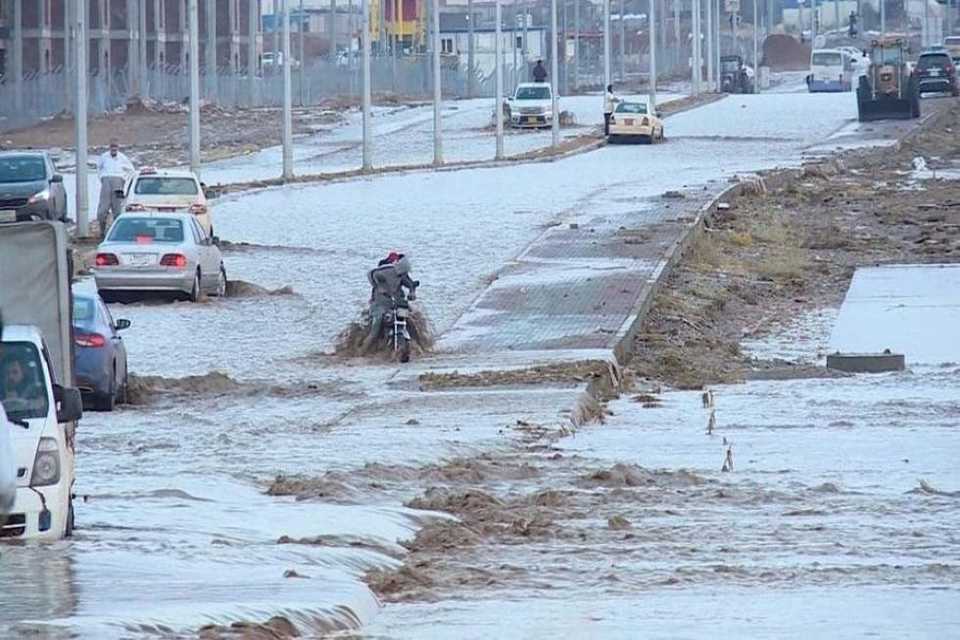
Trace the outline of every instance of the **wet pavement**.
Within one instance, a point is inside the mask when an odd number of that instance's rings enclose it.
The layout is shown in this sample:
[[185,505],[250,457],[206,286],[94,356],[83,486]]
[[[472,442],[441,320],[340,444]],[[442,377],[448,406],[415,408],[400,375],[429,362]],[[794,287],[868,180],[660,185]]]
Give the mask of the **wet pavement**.
[[[409,249],[422,286],[422,304],[440,331],[461,340],[458,329],[475,322],[481,298],[498,271],[504,286],[533,287],[583,277],[558,251],[547,257],[527,248],[551,226],[560,241],[571,223],[617,231],[663,220],[657,197],[668,189],[686,190],[692,203],[723,187],[733,174],[799,162],[805,150],[850,125],[849,96],[810,96],[803,116],[790,115],[801,96],[740,96],[670,118],[664,146],[610,148],[551,164],[379,177],[234,195],[217,205],[217,234],[232,243],[225,258],[229,275],[271,290],[289,284],[293,295],[257,294],[194,305],[140,303],[110,306],[115,316],[134,320],[125,336],[134,373],[152,376],[149,403],[85,417],[79,435],[77,493],[89,499],[77,505],[77,538],[51,547],[14,547],[3,550],[0,603],[0,630],[92,638],[157,636],[167,630],[186,633],[204,624],[286,617],[311,634],[335,624],[367,627],[374,637],[433,637],[452,624],[467,637],[485,628],[507,637],[495,613],[507,592],[468,605],[449,601],[423,616],[418,605],[381,607],[359,578],[370,569],[396,566],[403,553],[396,544],[436,516],[402,507],[403,489],[384,493],[381,487],[399,480],[389,465],[422,465],[494,451],[512,451],[522,439],[511,423],[568,425],[583,385],[559,385],[543,389],[462,389],[423,394],[412,376],[386,361],[342,360],[329,355],[337,334],[360,310],[367,294],[363,272],[390,248]],[[688,466],[713,479],[719,447],[703,440],[694,396],[678,394],[665,403],[663,432],[638,439],[634,425],[654,414],[634,407],[617,412],[620,428],[586,430],[558,446],[591,460],[587,466],[611,465],[642,448],[645,456],[628,459],[644,466]],[[721,393],[721,425],[763,435],[773,430],[763,412],[765,388],[751,385]],[[633,614],[615,618],[613,603],[634,598],[630,590],[605,594],[586,584],[570,615],[583,611],[585,630],[623,628]],[[525,367],[529,359],[501,357],[498,333],[488,333],[485,355],[440,355],[416,366],[466,369],[491,363]],[[708,493],[673,497],[697,506],[698,517],[680,527],[689,534],[750,514],[743,505],[733,511],[707,504],[717,498]],[[276,475],[318,477],[331,473],[330,483],[306,500],[264,494]],[[799,470],[768,488],[801,497],[829,476],[827,458],[816,473]],[[782,440],[757,438],[758,469],[790,467]],[[694,589],[638,609],[682,612]],[[737,565],[764,554],[763,543],[747,530]],[[849,434],[850,428],[828,423],[852,407],[828,404],[819,414],[828,429]],[[831,511],[861,508],[871,499],[841,493]],[[810,413],[788,401],[794,411],[774,424],[807,424]],[[281,535],[297,539],[328,535],[325,545],[276,544]],[[558,268],[523,281],[532,257]],[[952,383],[935,378],[901,390],[908,395]],[[865,521],[849,528],[878,557]],[[949,489],[940,457],[923,469]],[[839,478],[854,491],[883,474]],[[549,603],[528,622],[551,626]],[[860,134],[864,143],[884,136],[880,127]],[[667,460],[668,442],[690,451]],[[590,342],[581,353],[596,357],[607,351]],[[821,447],[814,422],[802,436]],[[797,391],[810,399],[826,391],[813,386]],[[879,491],[888,496],[901,489],[903,478]],[[942,602],[925,591],[918,608]],[[947,429],[940,429],[944,451],[954,445]],[[856,389],[840,400],[865,403]],[[709,563],[693,567],[694,576],[712,571]],[[670,554],[657,571],[669,578]],[[737,460],[754,457],[737,444]],[[519,548],[514,562],[531,563]],[[911,512],[903,499],[897,517]],[[779,117],[779,126],[755,124]],[[788,509],[778,502],[769,517]],[[283,577],[289,569],[307,578]]]

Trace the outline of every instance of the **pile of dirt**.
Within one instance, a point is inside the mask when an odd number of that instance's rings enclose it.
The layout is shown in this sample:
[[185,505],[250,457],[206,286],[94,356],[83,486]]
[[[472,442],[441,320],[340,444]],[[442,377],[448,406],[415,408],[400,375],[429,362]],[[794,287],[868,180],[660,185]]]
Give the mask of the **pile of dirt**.
[[484,371],[466,374],[455,371],[448,373],[426,372],[419,377],[420,388],[424,390],[434,390],[456,388],[531,385],[560,385],[579,384],[607,376],[618,378],[617,373],[611,373],[611,363],[599,360],[585,360],[544,365],[524,369]]
[[765,39],[762,46],[762,64],[769,67],[775,71],[798,71],[808,69],[810,64],[811,45],[801,42],[792,36],[784,34],[772,34]]
[[624,488],[645,487],[670,488],[696,486],[708,483],[707,479],[692,472],[682,469],[676,471],[662,470],[653,471],[634,465],[618,463],[609,469],[602,469],[582,476],[580,482],[581,486],[591,487]]
[[275,296],[296,295],[292,287],[288,285],[272,290],[258,285],[241,280],[229,280],[227,286],[227,297],[252,297]]
[[353,500],[357,493],[355,488],[340,480],[328,475],[324,477],[307,477],[299,475],[288,476],[284,475],[277,475],[266,491],[266,495],[277,496],[295,496],[297,500],[322,500],[332,502],[349,502]]
[[225,373],[218,371],[212,371],[205,374],[187,376],[180,378],[169,378],[161,376],[143,376],[131,373],[128,377],[127,402],[134,405],[143,405],[152,402],[157,395],[168,394],[195,394],[216,395],[233,392],[243,389],[245,385],[235,380]]

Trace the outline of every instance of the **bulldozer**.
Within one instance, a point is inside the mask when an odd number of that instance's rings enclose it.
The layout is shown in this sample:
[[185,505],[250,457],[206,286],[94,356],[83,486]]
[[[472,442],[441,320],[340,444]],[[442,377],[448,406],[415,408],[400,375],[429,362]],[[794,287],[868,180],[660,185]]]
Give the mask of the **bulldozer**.
[[905,38],[887,38],[872,41],[869,54],[870,63],[865,75],[860,76],[857,89],[858,117],[861,122],[885,119],[908,119],[920,117],[920,102],[919,89],[916,75],[907,59],[909,48]]

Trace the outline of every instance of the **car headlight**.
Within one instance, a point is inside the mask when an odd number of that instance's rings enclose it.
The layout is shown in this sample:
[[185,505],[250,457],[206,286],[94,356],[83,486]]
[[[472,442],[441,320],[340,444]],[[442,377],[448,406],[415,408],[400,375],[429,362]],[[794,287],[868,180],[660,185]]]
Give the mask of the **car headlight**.
[[48,200],[50,197],[50,193],[49,189],[45,189],[30,197],[27,204],[34,204]]
[[33,467],[31,478],[31,486],[47,486],[57,484],[60,478],[60,465],[58,443],[54,438],[45,437],[40,439]]

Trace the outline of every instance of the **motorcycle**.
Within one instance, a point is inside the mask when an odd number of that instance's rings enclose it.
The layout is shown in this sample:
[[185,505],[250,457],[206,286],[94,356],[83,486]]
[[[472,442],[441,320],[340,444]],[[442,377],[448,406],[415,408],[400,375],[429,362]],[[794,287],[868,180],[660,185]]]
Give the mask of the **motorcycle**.
[[409,322],[412,312],[409,301],[403,297],[394,297],[392,300],[391,309],[383,314],[379,339],[380,343],[393,352],[401,363],[409,362],[411,354],[411,342],[416,339],[416,333],[413,323]]

